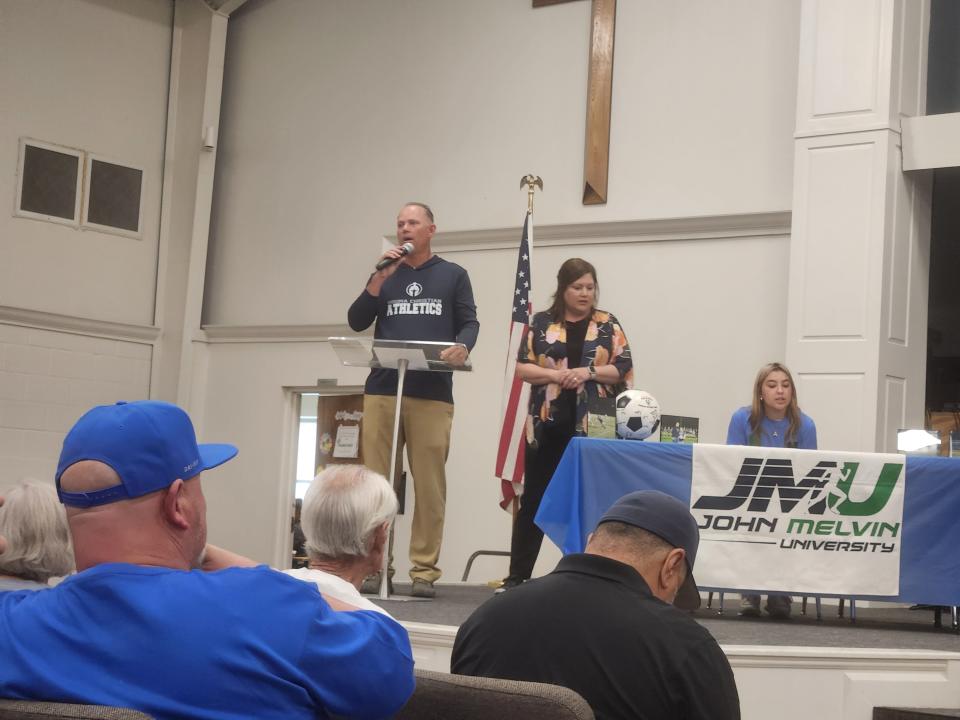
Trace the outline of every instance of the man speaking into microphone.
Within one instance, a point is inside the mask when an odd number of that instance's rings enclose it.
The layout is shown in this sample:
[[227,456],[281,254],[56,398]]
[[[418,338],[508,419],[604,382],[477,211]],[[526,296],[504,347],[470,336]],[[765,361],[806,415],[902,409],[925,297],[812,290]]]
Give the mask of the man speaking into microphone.
[[[383,253],[365,287],[348,311],[348,323],[354,331],[363,331],[375,322],[375,339],[451,342],[451,346],[442,351],[440,358],[454,365],[464,365],[480,331],[469,275],[463,268],[432,253],[431,241],[436,229],[433,212],[426,204],[410,202],[401,209],[397,218],[397,246]],[[452,373],[408,370],[404,380],[398,453],[405,445],[415,493],[410,546],[412,596],[435,597],[434,584],[442,573],[437,565],[442,541],[446,490],[445,468],[453,414]],[[393,369],[372,369],[365,384],[362,444],[365,465],[385,476],[389,475],[398,375]],[[375,591],[379,586],[378,576],[365,581],[364,591]],[[392,559],[389,575],[393,575]]]

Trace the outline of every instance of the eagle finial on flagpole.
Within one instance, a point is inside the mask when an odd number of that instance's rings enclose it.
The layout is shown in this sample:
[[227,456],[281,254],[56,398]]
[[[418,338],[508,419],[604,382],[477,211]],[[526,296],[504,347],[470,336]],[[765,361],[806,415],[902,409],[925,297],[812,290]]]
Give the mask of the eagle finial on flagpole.
[[535,176],[531,174],[527,174],[521,178],[520,186],[522,189],[526,185],[528,193],[528,212],[532,213],[535,187],[539,187],[542,192],[543,188],[543,184],[542,180],[539,176]]

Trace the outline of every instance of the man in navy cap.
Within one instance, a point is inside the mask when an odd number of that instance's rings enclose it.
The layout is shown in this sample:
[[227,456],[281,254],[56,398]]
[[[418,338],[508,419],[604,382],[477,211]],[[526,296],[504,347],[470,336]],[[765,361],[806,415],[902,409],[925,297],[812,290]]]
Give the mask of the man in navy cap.
[[695,521],[685,504],[668,495],[650,490],[626,494],[604,514],[582,553],[565,556],[552,573],[493,597],[473,613],[457,632],[450,669],[458,674],[552,683],[573,689],[588,701],[598,720],[614,719],[735,720],[740,717],[738,696],[730,664],[713,637],[684,611],[699,607],[700,599],[692,572],[700,536]]
[[411,650],[405,629],[387,616],[324,599],[315,587],[262,566],[201,572],[206,541],[206,509],[200,474],[231,459],[238,452],[232,445],[198,445],[189,416],[177,406],[152,400],[97,407],[85,414],[66,436],[56,474],[57,491],[67,510],[79,573],[44,593],[11,592],[0,594],[0,694],[4,697],[132,707],[158,718],[311,718],[330,715],[375,718],[392,716],[408,699],[414,687]]

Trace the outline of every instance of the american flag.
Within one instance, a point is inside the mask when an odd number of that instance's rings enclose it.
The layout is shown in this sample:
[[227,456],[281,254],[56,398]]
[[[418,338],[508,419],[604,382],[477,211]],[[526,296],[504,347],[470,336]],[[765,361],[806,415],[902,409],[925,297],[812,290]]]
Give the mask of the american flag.
[[529,386],[518,378],[515,373],[519,347],[530,321],[531,309],[530,293],[531,289],[530,254],[533,232],[532,214],[527,212],[525,219],[517,263],[508,348],[503,382],[502,423],[496,463],[496,475],[501,481],[501,507],[506,508],[520,493],[524,472],[525,440],[525,428],[529,395]]

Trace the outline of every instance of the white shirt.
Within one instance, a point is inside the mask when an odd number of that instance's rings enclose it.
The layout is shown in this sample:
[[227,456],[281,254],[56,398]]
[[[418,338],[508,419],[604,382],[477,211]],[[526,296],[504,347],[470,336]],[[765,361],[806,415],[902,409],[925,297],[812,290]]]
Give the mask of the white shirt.
[[389,613],[366,598],[350,583],[335,575],[321,570],[309,568],[284,569],[282,572],[302,581],[315,583],[321,592],[336,599],[355,606],[363,610],[371,610],[385,615],[392,618]]

